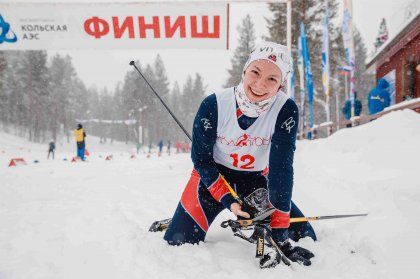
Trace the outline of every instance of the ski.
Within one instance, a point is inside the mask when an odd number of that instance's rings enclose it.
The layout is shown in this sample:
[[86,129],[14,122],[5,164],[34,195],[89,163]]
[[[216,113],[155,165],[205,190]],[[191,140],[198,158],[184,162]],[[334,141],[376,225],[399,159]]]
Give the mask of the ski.
[[[267,224],[268,220],[265,219],[276,209],[270,208],[262,212],[252,219],[247,219],[229,220],[222,222],[221,226],[224,228],[231,227],[231,228],[244,229],[258,225]],[[335,219],[340,218],[359,217],[366,216],[369,214],[353,214],[349,215],[340,215],[322,216],[304,217],[290,218],[290,223],[300,222],[304,222],[320,220]],[[165,231],[168,227],[171,222],[171,218],[153,222],[149,230],[151,232]]]
[[[290,261],[282,251],[281,249],[271,236],[272,235],[268,235],[266,238],[267,242],[273,247],[276,253],[276,260],[278,261],[277,265],[278,264],[282,261],[285,265],[290,266],[291,264],[291,262]],[[273,267],[275,266],[271,266],[269,267]],[[281,260],[278,260],[279,259]]]
[[[256,252],[255,256],[260,259],[259,264],[260,268],[264,269],[267,268],[272,268],[283,262],[286,266],[291,266],[291,262],[283,252],[279,246],[272,237],[270,229],[268,227],[270,221],[269,218],[271,214],[275,211],[275,208],[268,208],[258,213],[253,219],[244,219],[232,220],[230,219],[221,223],[221,227],[225,228],[230,227],[235,236],[240,238],[248,242],[256,245]],[[305,222],[319,220],[342,218],[365,216],[369,214],[352,214],[350,215],[340,215],[322,216],[306,217],[290,218],[290,222]],[[151,232],[163,231],[167,230],[172,220],[171,218],[170,218],[159,221],[155,221],[151,226],[149,230]],[[244,230],[254,230],[251,236],[248,236],[243,233]],[[264,254],[264,247],[271,248],[273,251]]]
[[[232,220],[224,221],[222,227],[226,229],[229,225],[232,229],[234,227],[243,228],[254,225],[255,224],[260,223],[266,219],[273,213],[275,209],[273,208],[269,208],[259,213],[252,219],[247,219],[235,220],[237,221]],[[153,222],[149,229],[149,232],[153,232],[166,231],[169,226],[172,220],[172,218],[168,218],[162,220]]]
[[153,222],[149,229],[149,232],[153,232],[164,231],[168,228],[172,220],[172,218],[167,218],[169,219],[160,220],[162,221],[157,221]]

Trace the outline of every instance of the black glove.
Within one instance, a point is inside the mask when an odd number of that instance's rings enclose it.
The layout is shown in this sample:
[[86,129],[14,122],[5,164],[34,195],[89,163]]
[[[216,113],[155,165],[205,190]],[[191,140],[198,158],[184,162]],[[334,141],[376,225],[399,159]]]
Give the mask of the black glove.
[[313,253],[306,249],[299,246],[292,246],[289,241],[286,241],[282,243],[278,243],[279,246],[282,251],[287,258],[294,262],[307,266],[311,265],[311,263],[310,259],[314,257],[315,256]]
[[[259,213],[260,213],[258,209],[250,205],[246,202],[244,202],[241,206],[242,211],[246,212],[251,215],[249,219],[253,219]],[[246,219],[244,218],[237,218],[240,219]],[[240,217],[239,215],[238,217]]]

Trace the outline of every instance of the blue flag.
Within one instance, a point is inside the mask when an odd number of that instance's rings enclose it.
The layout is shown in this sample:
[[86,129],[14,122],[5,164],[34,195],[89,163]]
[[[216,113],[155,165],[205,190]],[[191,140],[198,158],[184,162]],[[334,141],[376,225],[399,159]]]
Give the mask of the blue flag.
[[301,30],[300,36],[302,48],[302,52],[304,68],[305,72],[306,83],[306,87],[308,95],[309,111],[309,127],[312,128],[313,126],[312,108],[313,94],[313,81],[310,62],[309,53],[303,21],[301,24]]

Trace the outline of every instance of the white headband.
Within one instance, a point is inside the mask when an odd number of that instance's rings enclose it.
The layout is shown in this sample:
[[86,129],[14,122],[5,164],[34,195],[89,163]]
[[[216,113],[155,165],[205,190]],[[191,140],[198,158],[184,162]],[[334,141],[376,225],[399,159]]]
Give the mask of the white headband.
[[253,61],[262,59],[267,60],[273,63],[281,70],[283,78],[283,82],[286,81],[287,76],[291,72],[292,62],[291,56],[286,46],[272,42],[262,42],[254,47],[243,69],[243,73]]

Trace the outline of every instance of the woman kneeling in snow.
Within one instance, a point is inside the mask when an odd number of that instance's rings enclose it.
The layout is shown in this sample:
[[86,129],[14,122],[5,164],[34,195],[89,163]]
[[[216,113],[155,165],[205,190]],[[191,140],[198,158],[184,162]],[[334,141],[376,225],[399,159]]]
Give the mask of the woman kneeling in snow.
[[[252,217],[252,208],[260,210],[273,206],[276,210],[270,217],[270,226],[273,238],[279,245],[290,260],[309,265],[313,254],[304,248],[293,246],[288,242],[289,238],[295,241],[307,236],[316,240],[315,232],[308,222],[290,224],[290,217],[303,217],[302,213],[291,200],[293,184],[293,162],[299,114],[296,104],[281,90],[292,67],[291,56],[285,46],[270,42],[263,42],[255,47],[244,67],[242,79],[239,85],[208,96],[203,101],[195,117],[193,128],[193,140],[191,153],[194,169],[164,238],[170,245],[180,245],[184,243],[198,243],[204,240],[209,227],[219,213],[226,208],[239,217],[248,218]],[[222,175],[233,188],[240,198],[252,207],[242,207],[233,197],[224,181]],[[268,177],[262,172],[269,166]]]

